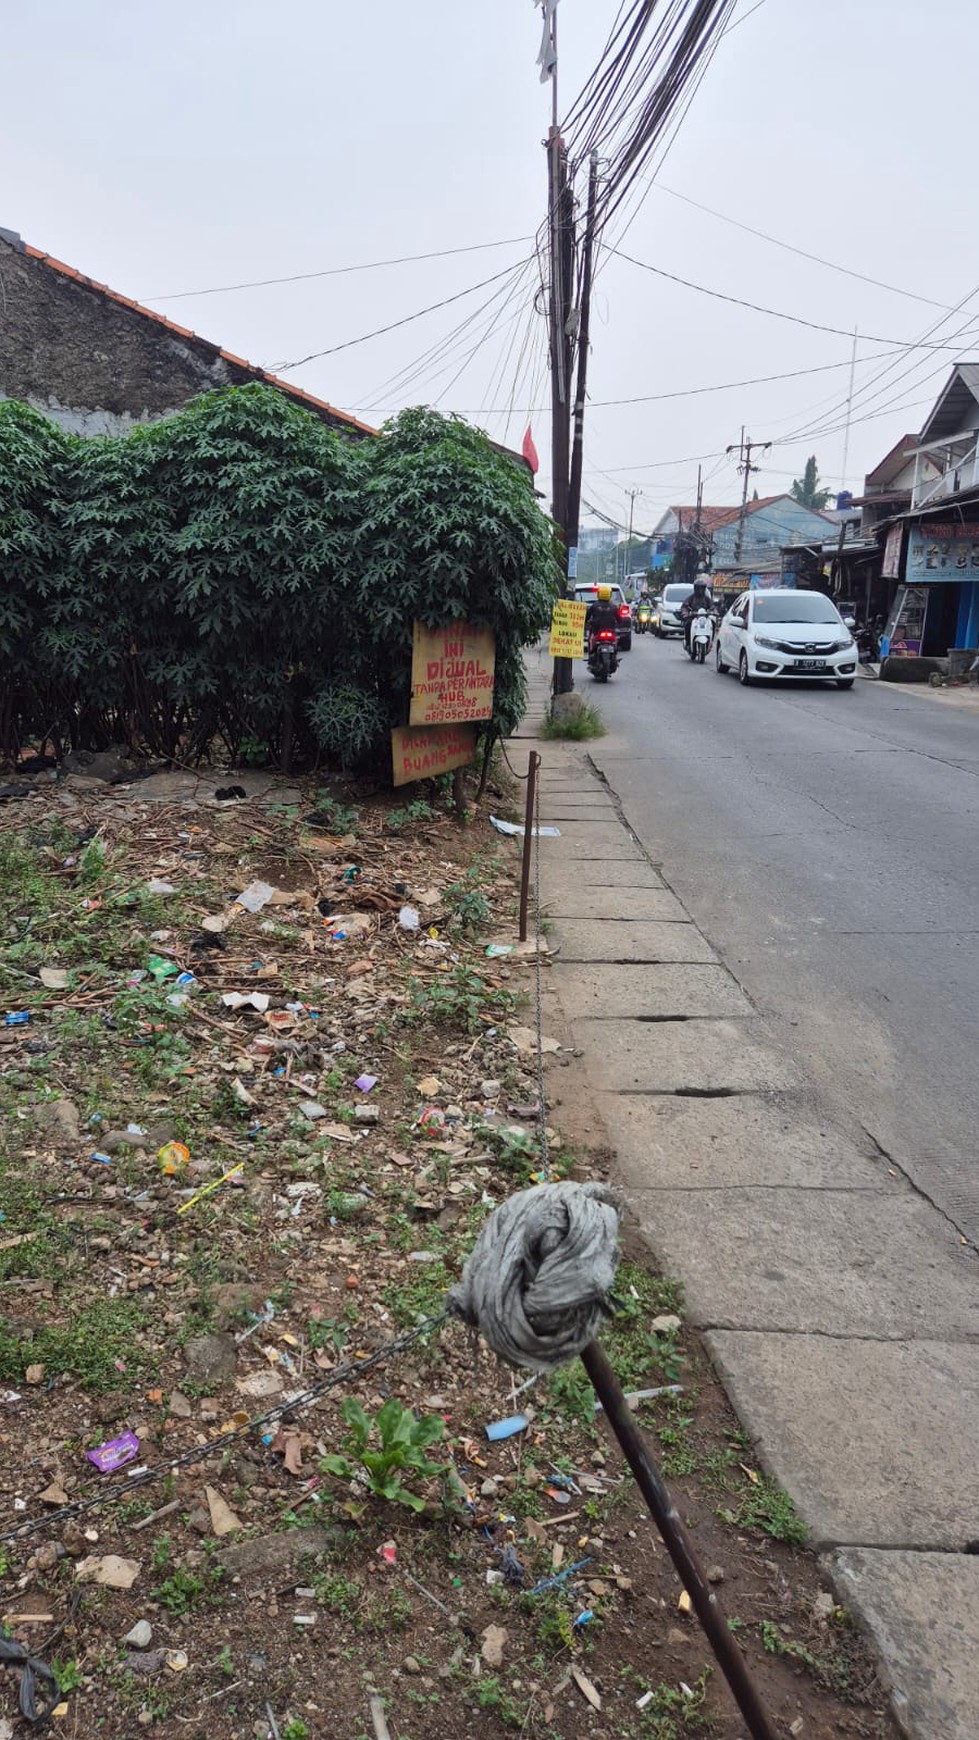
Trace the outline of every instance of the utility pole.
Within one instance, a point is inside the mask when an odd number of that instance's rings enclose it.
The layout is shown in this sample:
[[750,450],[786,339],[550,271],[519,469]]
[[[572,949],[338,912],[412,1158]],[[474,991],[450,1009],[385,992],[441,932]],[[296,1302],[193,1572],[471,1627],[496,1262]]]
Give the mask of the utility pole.
[[[591,294],[598,178],[598,154],[593,152],[590,159],[588,198],[584,239],[579,314],[577,327],[578,363],[574,410],[573,441],[570,458],[570,472],[566,510],[566,547],[569,552],[578,548],[583,460],[583,432],[589,350],[590,300]],[[572,661],[567,659],[555,660],[553,687],[555,694],[570,692],[573,687]],[[567,592],[573,591],[573,576],[567,572]]]
[[[569,538],[570,395],[574,337],[572,313],[575,239],[573,198],[568,179],[567,151],[558,126],[557,35],[556,6],[545,10],[545,25],[550,34],[550,46],[542,45],[542,78],[547,65],[552,87],[551,125],[547,139],[549,256],[550,262],[549,313],[552,419],[551,442],[552,482],[552,516],[565,551],[565,595],[571,590],[569,550],[575,547]],[[569,692],[573,686],[571,660],[554,660],[553,693]]]
[[751,463],[751,453],[759,448],[766,452],[771,446],[771,442],[759,443],[745,439],[745,429],[742,425],[740,444],[728,444],[726,451],[727,455],[736,450],[739,454],[738,470],[743,476],[743,488],[734,558],[735,567],[740,563],[743,549],[749,481],[752,472],[758,471],[760,467]]

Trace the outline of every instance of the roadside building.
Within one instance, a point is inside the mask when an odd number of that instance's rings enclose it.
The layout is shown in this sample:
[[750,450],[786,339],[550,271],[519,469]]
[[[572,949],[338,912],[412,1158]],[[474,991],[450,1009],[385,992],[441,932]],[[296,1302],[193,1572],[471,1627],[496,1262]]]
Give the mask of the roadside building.
[[[901,549],[897,560],[898,582],[885,629],[882,653],[889,659],[916,658],[945,661],[952,677],[974,664],[979,643],[979,362],[962,362],[953,368],[908,457],[913,463],[909,504],[886,531],[889,549]],[[914,674],[927,675],[930,665],[924,665]]]
[[808,508],[787,493],[757,499],[746,504],[742,529],[740,506],[709,506],[668,508],[652,532],[653,539],[664,548],[664,561],[674,553],[678,539],[700,538],[704,549],[702,565],[727,591],[769,582],[762,578],[779,574],[781,548],[800,546],[824,539],[832,522],[824,513]]
[[120,434],[173,413],[195,396],[212,389],[258,382],[276,388],[346,437],[359,440],[377,434],[371,426],[294,385],[250,363],[24,242],[16,232],[0,228],[0,281],[2,285],[2,318],[0,322],[0,397],[24,401],[70,432],[84,436]]

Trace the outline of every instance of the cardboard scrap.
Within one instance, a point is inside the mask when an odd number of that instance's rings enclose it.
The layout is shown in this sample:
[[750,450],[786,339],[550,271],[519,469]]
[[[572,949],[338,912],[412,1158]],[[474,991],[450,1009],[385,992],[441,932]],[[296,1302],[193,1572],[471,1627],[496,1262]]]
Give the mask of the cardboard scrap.
[[243,1525],[240,1520],[230,1508],[222,1496],[214,1487],[207,1485],[204,1490],[212,1527],[215,1534],[220,1537],[241,1529]]

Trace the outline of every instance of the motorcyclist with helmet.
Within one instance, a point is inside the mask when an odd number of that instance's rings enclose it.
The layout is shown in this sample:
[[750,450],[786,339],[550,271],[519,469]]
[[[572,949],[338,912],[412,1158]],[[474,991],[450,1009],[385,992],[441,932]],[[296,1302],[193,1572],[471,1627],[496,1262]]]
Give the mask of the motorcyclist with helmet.
[[701,609],[706,610],[711,615],[713,611],[713,601],[706,576],[698,575],[694,579],[692,592],[682,603],[678,612],[679,619],[683,627],[684,644],[685,650],[690,651],[690,627],[693,619]]
[[596,599],[589,605],[585,620],[586,648],[587,654],[591,653],[595,636],[602,630],[613,630],[617,639],[619,623],[618,614],[612,599],[612,587],[607,584],[601,584],[596,588],[597,594]]

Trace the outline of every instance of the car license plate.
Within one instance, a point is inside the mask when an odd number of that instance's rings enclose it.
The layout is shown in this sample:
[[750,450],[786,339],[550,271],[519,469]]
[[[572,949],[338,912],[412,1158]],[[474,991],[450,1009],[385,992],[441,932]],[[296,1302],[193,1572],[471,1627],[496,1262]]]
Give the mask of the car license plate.
[[826,659],[796,659],[796,668],[806,670],[822,670],[826,668]]

